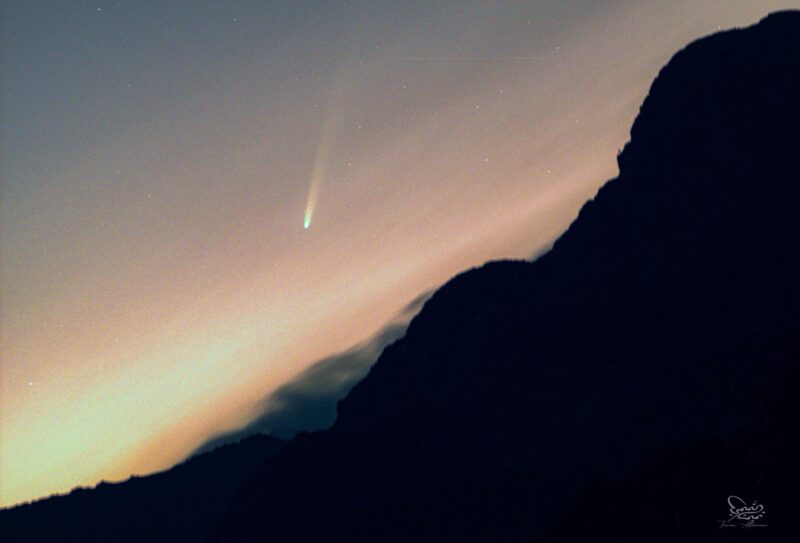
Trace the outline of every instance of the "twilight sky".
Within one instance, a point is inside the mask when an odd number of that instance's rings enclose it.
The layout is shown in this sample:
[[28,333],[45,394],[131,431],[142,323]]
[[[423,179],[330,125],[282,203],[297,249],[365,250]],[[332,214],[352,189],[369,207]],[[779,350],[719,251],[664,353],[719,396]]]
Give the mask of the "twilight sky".
[[0,17],[0,162],[2,166],[0,434],[0,506],[172,465],[213,435],[248,423],[260,399],[318,360],[370,337],[416,297],[463,269],[499,257],[526,258],[552,241],[574,218],[581,204],[616,173],[616,156],[653,78],[672,54],[693,39],[721,28],[751,24],[775,9],[800,6],[800,1],[716,1],[342,2],[158,2],[3,2]]

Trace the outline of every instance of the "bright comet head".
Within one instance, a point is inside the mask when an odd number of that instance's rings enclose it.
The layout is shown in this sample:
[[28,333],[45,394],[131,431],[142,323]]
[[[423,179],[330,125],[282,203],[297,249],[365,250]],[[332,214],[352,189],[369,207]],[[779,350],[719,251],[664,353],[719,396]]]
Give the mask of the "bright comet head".
[[313,190],[309,197],[309,200],[306,207],[303,224],[305,229],[308,229],[310,226],[313,214],[315,194]]

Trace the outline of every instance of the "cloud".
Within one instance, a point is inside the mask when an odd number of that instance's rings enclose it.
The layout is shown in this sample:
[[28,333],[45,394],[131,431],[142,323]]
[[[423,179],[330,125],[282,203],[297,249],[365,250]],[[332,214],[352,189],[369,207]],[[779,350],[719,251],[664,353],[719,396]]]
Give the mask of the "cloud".
[[553,247],[555,240],[553,240],[538,248],[529,256],[527,260],[531,262],[537,260],[541,257],[548,253]]
[[336,414],[336,405],[367,373],[385,347],[404,336],[409,322],[419,311],[433,292],[429,291],[418,296],[399,312],[397,316],[371,338],[343,352],[332,355],[316,362],[292,380],[272,392],[259,403],[261,414],[243,428],[212,437],[193,452],[191,456],[211,450],[225,444],[237,441],[252,434],[263,433],[289,439],[298,432],[325,429],[333,424]]

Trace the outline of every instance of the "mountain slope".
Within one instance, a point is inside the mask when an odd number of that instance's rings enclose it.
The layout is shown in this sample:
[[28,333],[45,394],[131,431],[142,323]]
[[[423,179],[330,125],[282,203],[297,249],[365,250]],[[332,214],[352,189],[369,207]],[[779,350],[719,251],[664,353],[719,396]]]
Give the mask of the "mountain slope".
[[[631,141],[619,156],[620,176],[606,184],[549,252],[534,262],[495,262],[460,275],[436,292],[409,326],[405,337],[386,348],[367,376],[339,403],[337,421],[329,431],[299,434],[253,472],[224,512],[211,539],[218,541],[490,541],[565,540],[615,532],[616,527],[602,516],[635,505],[629,527],[617,540],[656,538],[705,540],[717,535],[727,493],[769,491],[770,527],[756,537],[797,538],[789,516],[800,504],[795,492],[796,470],[790,461],[798,379],[800,323],[800,135],[800,11],[773,14],[751,28],[720,33],[691,44],[673,58],[657,77],[631,131]],[[97,515],[84,508],[65,530],[23,522],[58,500],[0,514],[0,529],[22,541],[85,533],[85,540],[108,540],[84,529]],[[142,522],[141,533],[160,535],[163,520],[148,519],[135,502],[126,521]],[[195,540],[203,531],[192,531],[178,539]]]
[[[697,439],[733,439],[774,406],[776,386],[797,367],[797,355],[785,342],[800,330],[800,278],[797,253],[800,239],[800,147],[796,128],[800,119],[800,13],[774,14],[751,28],[726,32],[697,41],[674,56],[655,81],[632,130],[631,141],[619,156],[620,176],[603,187],[548,254],[534,262],[499,262],[462,274],[438,291],[412,322],[405,338],[386,349],[367,377],[340,403],[337,422],[330,432],[298,438],[253,478],[218,531],[219,539],[326,540],[519,540],[540,534],[566,510],[591,480],[625,477],[658,450],[683,446]],[[745,484],[732,473],[730,485]]]
[[[741,541],[800,541],[800,531],[796,525],[798,501],[796,490],[800,485],[800,470],[795,466],[800,453],[796,416],[800,411],[800,368],[795,364],[794,369],[771,391],[778,399],[771,408],[757,415],[732,438],[697,439],[683,446],[657,451],[630,475],[619,480],[595,480],[580,494],[578,501],[547,530],[541,542],[586,541],[601,533],[615,541]],[[739,497],[749,505],[756,501],[764,507],[762,516],[751,521],[757,525],[746,529],[747,520],[732,519],[728,501],[730,495]],[[800,340],[796,334],[774,343],[791,349],[794,361],[800,359]],[[772,362],[769,347],[763,344],[759,350],[762,364]]]
[[207,533],[243,481],[265,460],[279,451],[285,442],[273,437],[258,435],[192,458],[167,471],[144,477],[133,477],[122,483],[102,483],[91,489],[75,489],[68,495],[53,497],[10,509],[0,511],[0,541],[109,541],[122,542],[199,540]]

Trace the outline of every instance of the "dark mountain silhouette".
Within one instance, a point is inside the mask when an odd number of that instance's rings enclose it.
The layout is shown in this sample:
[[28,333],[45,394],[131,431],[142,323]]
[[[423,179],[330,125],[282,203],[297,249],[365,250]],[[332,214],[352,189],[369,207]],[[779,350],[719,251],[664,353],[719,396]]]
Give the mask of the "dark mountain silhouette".
[[[798,498],[795,490],[800,487],[800,470],[795,466],[800,455],[800,441],[797,436],[797,415],[800,411],[800,373],[795,366],[773,392],[778,399],[770,409],[759,414],[732,439],[697,439],[685,446],[656,452],[631,475],[620,480],[595,481],[583,491],[577,503],[551,527],[540,542],[588,541],[602,533],[614,541],[743,541],[800,541],[800,529],[797,525]],[[750,529],[740,527],[747,521],[731,520],[728,496],[742,497],[749,506],[756,501],[764,506],[763,517],[753,521],[766,526]],[[800,355],[800,342],[796,336],[784,338],[796,361]],[[770,345],[757,352],[763,364],[771,362]],[[724,520],[729,526],[721,527]]]
[[261,414],[241,429],[214,437],[199,448],[197,453],[213,450],[221,445],[237,441],[243,437],[259,433],[272,435],[280,438],[289,439],[301,431],[326,429],[332,425],[336,417],[336,405],[366,374],[384,347],[403,336],[406,324],[393,324],[388,326],[372,339],[345,351],[318,361],[294,379],[272,392],[260,402]]
[[[432,292],[424,292],[410,302],[389,322],[369,339],[345,351],[322,359],[263,399],[260,406],[261,414],[242,429],[214,437],[195,451],[189,460],[167,471],[144,477],[133,477],[122,483],[102,483],[93,489],[79,488],[67,495],[50,497],[31,504],[0,512],[0,540],[29,541],[51,539],[81,541],[140,541],[144,539],[160,541],[201,540],[209,531],[239,486],[262,461],[276,453],[285,444],[281,439],[294,436],[299,431],[327,428],[335,421],[336,404],[367,372],[385,346],[403,336],[410,320],[420,309]],[[102,519],[93,523],[81,520],[98,514]],[[116,533],[118,526],[133,527]]]
[[[459,275],[434,294],[408,328],[405,337],[386,348],[368,374],[338,405],[336,422],[328,431],[301,433],[260,464],[228,504],[209,539],[217,541],[566,541],[608,536],[615,540],[798,540],[800,526],[793,525],[800,507],[795,434],[800,363],[800,50],[800,12],[782,12],[746,29],[723,32],[695,42],[675,55],[657,77],[631,130],[631,140],[619,156],[620,175],[606,184],[549,252],[533,262],[495,262]],[[87,507],[66,523],[68,497],[2,513],[0,530],[21,540],[74,533],[103,515]],[[766,505],[765,527],[719,529],[719,521],[727,518],[729,494]],[[152,540],[161,530],[134,502],[129,515],[103,541],[135,525]],[[28,522],[48,506],[62,531]]]
[[[631,141],[619,156],[620,176],[604,186],[550,252],[533,262],[499,262],[462,274],[435,293],[409,327],[405,338],[386,348],[375,366],[339,405],[337,421],[329,432],[299,437],[263,466],[241,493],[217,532],[219,540],[455,540],[522,540],[543,535],[593,481],[624,479],[658,451],[689,446],[697,440],[734,440],[774,407],[778,390],[799,362],[792,338],[800,331],[800,277],[798,263],[800,200],[800,13],[781,13],[747,29],[725,32],[697,41],[677,54],[659,74],[632,128]],[[719,492],[734,494],[753,483],[734,469]],[[719,509],[704,526],[715,533],[726,508],[722,494]],[[792,488],[769,499],[800,506]],[[774,518],[771,534],[789,525]]]
[[158,541],[199,541],[210,531],[240,485],[264,460],[277,453],[284,445],[283,441],[271,436],[256,435],[191,458],[167,471],[144,477],[133,477],[122,483],[102,483],[92,489],[84,488],[75,489],[68,495],[52,497],[10,509],[0,511],[0,542],[43,541],[104,541],[127,542]]
[[286,439],[293,437],[300,431],[321,430],[330,427],[336,419],[336,404],[364,377],[383,349],[404,335],[410,319],[417,314],[431,293],[425,292],[414,299],[393,319],[370,338],[344,351],[319,360],[293,379],[268,395],[261,401],[258,410],[260,414],[243,428],[214,437],[200,447],[195,454],[205,452],[254,434],[263,433]]

